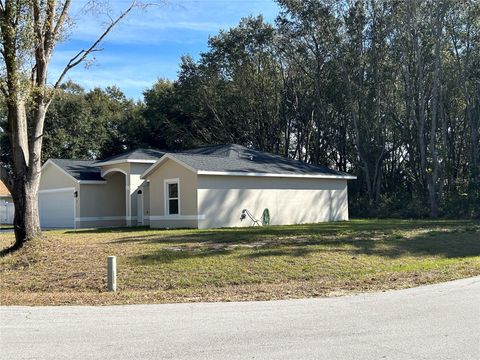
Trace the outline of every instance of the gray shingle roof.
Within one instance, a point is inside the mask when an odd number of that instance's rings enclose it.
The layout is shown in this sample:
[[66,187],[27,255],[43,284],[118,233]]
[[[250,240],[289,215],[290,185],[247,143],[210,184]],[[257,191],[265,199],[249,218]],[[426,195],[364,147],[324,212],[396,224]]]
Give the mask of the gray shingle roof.
[[254,151],[244,146],[235,144],[217,144],[219,145],[214,145],[201,147],[182,151],[181,153],[195,154],[202,155],[212,155],[228,157],[237,155],[249,152]]
[[349,176],[351,175],[321,166],[309,164],[296,160],[290,159],[280,156],[254,150],[239,145],[231,144],[225,145],[218,145],[190,150],[180,153],[170,153],[170,155],[197,170],[204,171],[247,173],[274,174],[285,175],[320,175],[343,176]]
[[[168,154],[196,170],[204,171],[244,173],[289,175],[316,175],[349,176],[351,175],[321,166],[308,164],[297,160],[288,159],[280,156],[254,150],[236,144],[227,144],[225,145],[216,145],[188,150],[181,152]],[[69,160],[65,159],[49,159],[78,180],[89,181],[102,181],[100,164],[107,161],[128,160],[157,160],[167,153],[163,151],[152,149],[139,149],[98,161]]]
[[54,163],[71,175],[77,180],[88,181],[105,181],[101,176],[101,172],[100,168],[94,165],[95,161],[74,160],[62,159],[49,159]]
[[95,163],[101,163],[109,161],[128,160],[157,160],[167,152],[161,150],[151,149],[137,149],[135,150],[129,151],[121,154],[112,156],[104,159],[99,160]]

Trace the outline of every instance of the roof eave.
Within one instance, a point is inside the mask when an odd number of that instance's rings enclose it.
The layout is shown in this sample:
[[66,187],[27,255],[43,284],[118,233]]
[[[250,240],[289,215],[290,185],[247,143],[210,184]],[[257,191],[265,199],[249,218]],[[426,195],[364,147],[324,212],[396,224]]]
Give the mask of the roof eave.
[[257,177],[270,177],[293,178],[312,178],[331,179],[354,180],[358,177],[351,175],[342,175],[320,174],[290,174],[268,173],[239,172],[221,171],[210,171],[198,170],[197,173],[199,175],[204,175],[227,176],[234,176]]
[[77,180],[77,181],[80,185],[91,184],[105,184],[108,182],[105,180]]
[[356,180],[358,177],[347,174],[343,175],[323,174],[291,174],[269,173],[242,172],[226,171],[213,171],[199,170],[194,168],[173,156],[173,155],[167,153],[158,160],[141,175],[141,179],[147,179],[151,173],[155,171],[158,167],[168,159],[169,159],[186,168],[198,175],[230,176],[257,177],[265,177],[288,178],[302,178],[325,179],[352,180]]
[[134,159],[122,159],[120,160],[105,161],[105,162],[100,161],[95,163],[96,166],[102,166],[119,164],[124,163],[138,163],[153,164],[158,161],[157,160],[149,159],[151,160],[144,159],[146,160]]

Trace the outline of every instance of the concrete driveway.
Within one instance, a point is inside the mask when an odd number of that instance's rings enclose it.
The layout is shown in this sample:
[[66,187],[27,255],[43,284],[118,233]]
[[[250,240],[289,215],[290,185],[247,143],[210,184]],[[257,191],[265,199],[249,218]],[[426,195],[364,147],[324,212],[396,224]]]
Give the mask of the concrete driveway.
[[480,359],[480,277],[463,280],[405,290],[345,297],[264,302],[183,304],[95,307],[0,307],[0,359],[265,359]]

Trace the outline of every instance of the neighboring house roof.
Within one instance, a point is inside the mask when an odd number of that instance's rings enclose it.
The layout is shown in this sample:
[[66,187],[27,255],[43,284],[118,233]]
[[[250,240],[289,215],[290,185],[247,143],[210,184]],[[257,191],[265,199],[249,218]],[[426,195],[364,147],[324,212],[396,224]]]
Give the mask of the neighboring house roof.
[[59,167],[76,180],[79,181],[105,181],[101,176],[101,169],[95,165],[95,161],[85,160],[79,160],[57,159],[50,159],[47,161],[50,161]]
[[165,151],[153,149],[138,149],[127,152],[106,158],[95,162],[96,165],[105,165],[126,162],[154,163],[166,153]]
[[297,160],[290,159],[280,156],[254,150],[238,145],[227,144],[229,145],[219,145],[191,150],[180,153],[168,153],[146,171],[142,177],[146,177],[167,158],[169,158],[187,167],[198,174],[253,176],[277,176],[300,177],[311,177],[334,178],[355,179],[355,177],[348,174],[317,165],[308,164]]
[[5,197],[11,198],[11,195],[9,191],[5,185],[1,180],[0,183],[0,197],[6,198]]

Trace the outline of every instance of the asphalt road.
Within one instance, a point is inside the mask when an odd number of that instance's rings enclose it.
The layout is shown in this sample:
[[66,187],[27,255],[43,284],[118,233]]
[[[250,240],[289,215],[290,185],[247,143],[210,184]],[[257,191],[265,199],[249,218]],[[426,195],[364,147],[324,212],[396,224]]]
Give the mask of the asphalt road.
[[263,359],[459,359],[480,359],[480,277],[399,291],[343,297],[265,302],[180,304],[94,307],[0,307],[0,358],[9,360],[22,359]]

